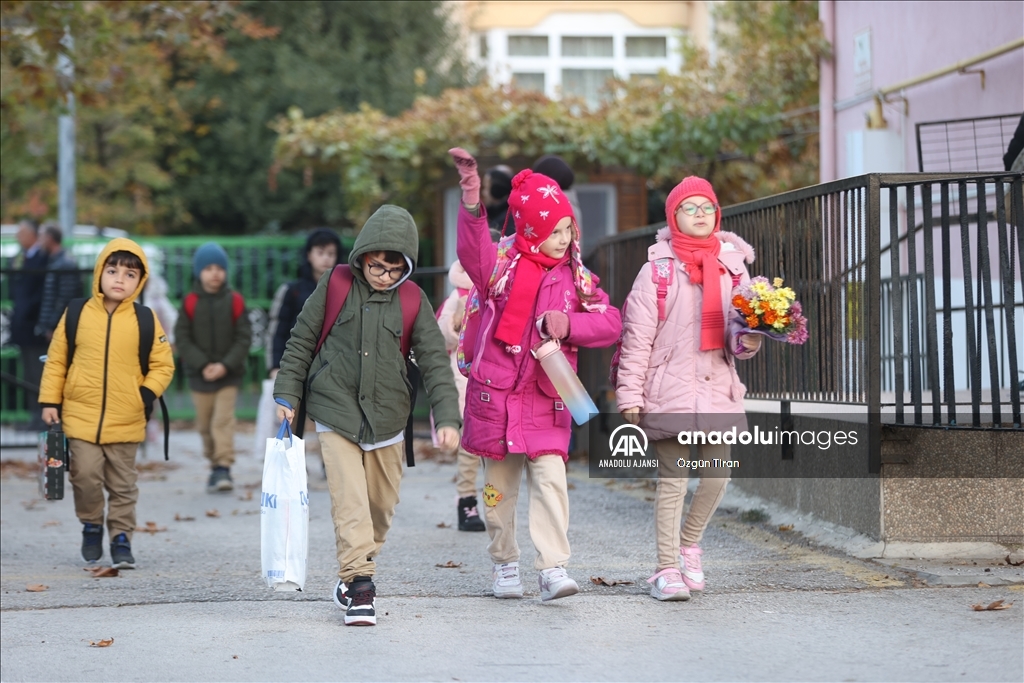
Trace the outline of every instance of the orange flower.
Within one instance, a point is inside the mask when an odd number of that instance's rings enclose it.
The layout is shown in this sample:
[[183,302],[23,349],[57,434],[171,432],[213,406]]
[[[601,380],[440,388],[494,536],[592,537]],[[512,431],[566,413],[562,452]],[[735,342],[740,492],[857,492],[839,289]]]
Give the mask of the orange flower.
[[746,315],[746,321],[749,328],[752,329],[757,328],[759,321],[756,315]]
[[777,319],[777,314],[773,310],[769,309],[764,313],[763,318],[765,323],[769,325],[773,325]]
[[740,295],[735,295],[732,300],[734,307],[741,309],[748,305],[747,301]]

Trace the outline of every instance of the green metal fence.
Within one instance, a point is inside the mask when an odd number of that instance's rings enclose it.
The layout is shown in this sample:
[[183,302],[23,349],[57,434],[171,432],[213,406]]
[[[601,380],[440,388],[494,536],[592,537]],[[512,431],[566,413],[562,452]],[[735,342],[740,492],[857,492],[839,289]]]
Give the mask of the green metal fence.
[[[133,237],[144,249],[153,271],[162,275],[168,281],[168,298],[175,307],[180,307],[182,298],[192,287],[192,257],[196,248],[207,241],[215,241],[227,251],[230,260],[229,283],[245,297],[253,327],[253,341],[236,413],[242,419],[253,419],[256,413],[261,381],[266,378],[264,339],[269,311],[275,292],[281,284],[297,278],[306,236],[293,236],[205,237]],[[420,260],[416,279],[436,306],[444,294],[444,268],[432,268],[433,240],[423,238],[420,245]],[[0,247],[0,342],[6,344],[9,334],[9,317],[12,306],[7,289],[18,244],[6,241]],[[0,422],[7,424],[28,422],[24,389],[15,382],[4,381],[0,386]],[[68,247],[82,271],[82,291],[85,296],[91,289],[91,275],[93,264],[108,240],[100,238],[85,238],[69,242]],[[165,397],[172,419],[191,419],[194,414],[187,381],[179,365],[174,380]],[[18,347],[0,346],[0,372],[18,380],[24,380]],[[342,237],[342,263],[346,260],[354,242],[354,237]],[[417,412],[426,415],[422,403]]]

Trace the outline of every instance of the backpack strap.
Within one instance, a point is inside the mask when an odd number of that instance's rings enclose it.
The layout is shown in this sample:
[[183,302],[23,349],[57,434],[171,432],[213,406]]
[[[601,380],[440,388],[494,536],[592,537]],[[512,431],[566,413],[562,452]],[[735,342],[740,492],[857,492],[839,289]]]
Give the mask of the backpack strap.
[[402,313],[402,332],[401,345],[403,358],[408,358],[411,348],[411,337],[414,324],[419,312],[421,298],[420,289],[415,283],[408,280],[398,287],[398,292]]
[[[135,301],[134,307],[139,327],[139,359],[141,371],[144,378],[149,374],[149,361],[155,337],[155,315],[153,310]],[[164,431],[164,452],[165,460],[169,460],[169,414],[164,398],[160,395],[159,400],[162,414]]]
[[195,311],[198,299],[198,295],[194,292],[189,292],[185,297],[183,303],[183,309],[190,321],[194,319]]
[[245,301],[243,295],[237,291],[233,291],[232,304],[232,319],[233,323],[237,322],[244,312],[245,308]]
[[66,354],[65,373],[68,372],[72,364],[76,348],[76,344],[77,330],[82,311],[87,300],[84,298],[74,298],[68,302],[65,315],[65,330],[67,350]]
[[324,315],[321,332],[313,354],[314,359],[319,352],[338,317],[353,286],[353,277],[350,267],[346,264],[340,264],[335,266],[329,278]]
[[674,280],[673,258],[659,258],[652,261],[652,280],[657,288],[658,322],[665,321],[667,316],[666,309],[666,302],[668,290]]

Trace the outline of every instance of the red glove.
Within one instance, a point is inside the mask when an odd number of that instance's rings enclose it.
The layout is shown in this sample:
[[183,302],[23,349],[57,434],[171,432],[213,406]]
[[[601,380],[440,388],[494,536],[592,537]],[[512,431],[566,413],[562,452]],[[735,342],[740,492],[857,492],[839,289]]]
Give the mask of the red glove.
[[570,320],[567,314],[559,311],[548,311],[543,314],[543,327],[545,332],[552,338],[562,340],[566,339],[570,333]]
[[466,151],[461,148],[453,148],[448,151],[455,162],[460,178],[460,185],[463,191],[462,198],[463,204],[469,207],[474,207],[480,203],[480,193],[481,183],[475,159]]

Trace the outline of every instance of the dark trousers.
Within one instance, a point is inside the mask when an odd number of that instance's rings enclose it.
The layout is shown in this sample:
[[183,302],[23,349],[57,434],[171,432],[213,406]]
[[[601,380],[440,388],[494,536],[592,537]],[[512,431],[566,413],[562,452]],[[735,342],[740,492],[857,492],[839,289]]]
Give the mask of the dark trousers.
[[43,368],[43,362],[38,359],[47,353],[47,347],[36,347],[22,346],[20,350],[23,377],[26,382],[36,387],[36,391],[25,390],[25,406],[30,415],[29,428],[34,429],[46,429],[41,417],[41,410],[38,404],[38,388],[40,384]]

